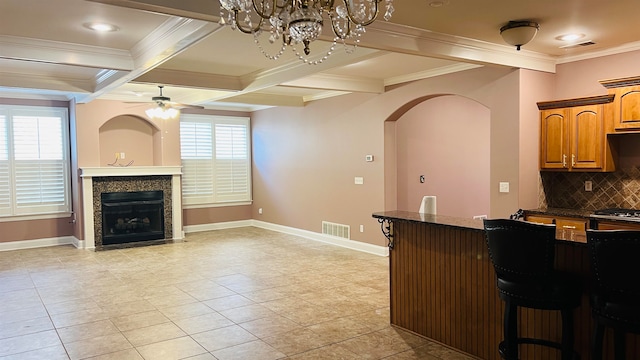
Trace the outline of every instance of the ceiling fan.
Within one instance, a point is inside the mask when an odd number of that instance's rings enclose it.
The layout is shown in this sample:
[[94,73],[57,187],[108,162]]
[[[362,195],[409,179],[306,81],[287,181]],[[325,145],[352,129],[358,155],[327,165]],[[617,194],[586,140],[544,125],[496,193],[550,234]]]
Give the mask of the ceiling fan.
[[171,101],[170,97],[164,96],[163,91],[164,85],[158,85],[159,91],[159,96],[152,96],[152,101],[156,103],[158,107],[163,108],[185,108],[204,109],[204,106],[184,104]]

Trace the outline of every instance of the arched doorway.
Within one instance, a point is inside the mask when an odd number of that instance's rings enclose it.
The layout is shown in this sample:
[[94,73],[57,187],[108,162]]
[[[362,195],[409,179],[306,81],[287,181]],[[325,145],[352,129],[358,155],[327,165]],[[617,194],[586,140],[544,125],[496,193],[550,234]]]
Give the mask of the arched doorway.
[[[385,149],[390,146],[394,148],[396,179],[396,206],[397,210],[418,211],[422,197],[426,195],[436,195],[438,214],[469,218],[479,215],[488,215],[490,210],[490,109],[473,100],[457,95],[437,95],[423,98],[397,117],[393,125],[385,127]],[[424,175],[424,183],[419,179]],[[390,136],[389,131],[393,132],[394,136]]]

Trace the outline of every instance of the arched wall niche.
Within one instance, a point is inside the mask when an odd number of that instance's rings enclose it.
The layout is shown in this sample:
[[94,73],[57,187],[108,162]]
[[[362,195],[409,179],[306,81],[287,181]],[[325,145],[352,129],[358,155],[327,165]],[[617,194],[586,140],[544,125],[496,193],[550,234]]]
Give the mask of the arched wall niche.
[[140,116],[128,114],[123,114],[111,118],[102,124],[99,128],[100,165],[105,166],[109,165],[116,166],[148,166],[161,165],[161,141],[162,131],[155,124]]
[[[391,171],[385,171],[385,193],[395,194],[395,204],[389,206],[399,210],[418,211],[421,199],[426,195],[435,195],[437,199],[437,210],[438,214],[469,218],[478,215],[488,215],[490,211],[490,178],[491,174],[490,161],[490,134],[491,112],[488,107],[473,99],[455,94],[431,94],[414,99],[402,105],[388,117],[385,123],[385,158]],[[424,175],[425,179],[424,183],[420,183],[420,175]],[[395,174],[395,178],[390,178],[390,174]]]

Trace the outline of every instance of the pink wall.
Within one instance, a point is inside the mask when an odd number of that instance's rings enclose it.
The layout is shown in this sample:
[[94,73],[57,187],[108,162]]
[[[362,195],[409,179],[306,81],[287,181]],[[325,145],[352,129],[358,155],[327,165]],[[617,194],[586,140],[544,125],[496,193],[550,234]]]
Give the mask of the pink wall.
[[[103,166],[114,163],[126,165],[131,163],[131,166],[146,166],[161,165],[160,161],[155,158],[161,154],[159,150],[162,145],[157,146],[158,142],[154,141],[154,137],[160,137],[160,131],[152,124],[136,116],[123,115],[112,118],[102,125],[99,130],[100,162]],[[120,158],[123,152],[125,156],[125,159]],[[114,154],[118,152],[118,157]]]
[[539,185],[540,181],[539,168],[539,149],[540,123],[539,112],[537,106],[537,102],[549,99],[554,90],[554,75],[552,74],[526,70],[520,72],[521,81],[520,96],[520,118],[519,141],[520,145],[519,162],[519,176],[518,180],[519,196],[518,202],[519,208],[526,209],[533,209],[539,207]]
[[637,68],[640,63],[640,51],[633,51],[624,53],[568,63],[558,65],[556,70],[555,79],[555,93],[552,98],[544,100],[552,100],[600,95],[604,95],[608,91],[597,81],[602,80],[617,78],[631,77],[640,75],[640,70]]
[[252,205],[244,205],[242,206],[220,207],[185,209],[183,211],[183,224],[186,226],[206,224],[238,221],[251,219],[252,213]]
[[[422,197],[426,195],[437,195],[437,214],[464,217],[470,217],[489,213],[490,183],[490,145],[489,141],[490,125],[490,110],[474,101],[458,96],[439,96],[426,101],[412,108],[397,121],[396,130],[397,140],[398,210],[415,211],[419,209]],[[421,184],[419,180],[419,175],[425,175],[426,181]]]
[[149,144],[146,140],[139,144],[131,144],[131,132],[123,138],[108,138],[109,144],[101,144],[100,128],[113,118],[124,117],[136,117],[139,121],[148,122],[153,128],[158,129],[158,139],[153,141],[153,165],[176,166],[181,165],[179,130],[179,119],[165,120],[147,118],[144,112],[145,106],[132,106],[121,102],[102,100],[95,100],[89,103],[77,105],[77,122],[76,126],[77,132],[78,167],[95,167],[106,166],[111,160],[101,159],[101,153],[102,147],[109,149],[130,149],[133,160],[137,154],[147,154],[149,150]]
[[[260,220],[311,231],[320,232],[322,220],[351,225],[352,239],[381,246],[386,242],[371,214],[377,211],[389,210],[390,193],[397,197],[397,160],[388,156],[394,153],[399,136],[392,138],[385,131],[385,121],[399,119],[412,108],[434,94],[458,94],[481,104],[490,110],[491,163],[489,167],[491,185],[484,194],[491,199],[490,215],[505,216],[518,209],[517,192],[498,196],[498,178],[518,183],[518,97],[519,79],[518,72],[510,69],[482,68],[406,84],[379,95],[353,94],[309,103],[303,108],[275,108],[256,112],[252,118],[253,136],[253,191],[254,195],[253,218]],[[354,185],[354,176],[364,176],[364,185]],[[366,154],[375,155],[375,161],[370,163],[363,161]],[[356,231],[361,224],[365,226],[364,234]],[[257,213],[257,208],[263,208],[263,215]]]

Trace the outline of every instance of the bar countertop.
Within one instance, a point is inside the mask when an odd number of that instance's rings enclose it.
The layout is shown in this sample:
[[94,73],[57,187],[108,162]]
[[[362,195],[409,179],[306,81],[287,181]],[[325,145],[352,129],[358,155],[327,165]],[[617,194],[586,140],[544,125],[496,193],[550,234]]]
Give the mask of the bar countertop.
[[[482,219],[474,219],[457,217],[442,215],[425,214],[416,212],[394,210],[394,211],[375,212],[371,216],[378,219],[384,219],[392,221],[406,221],[420,223],[432,224],[472,230],[485,231]],[[556,239],[563,242],[568,242],[582,244],[586,244],[586,232],[572,229],[556,229]]]

